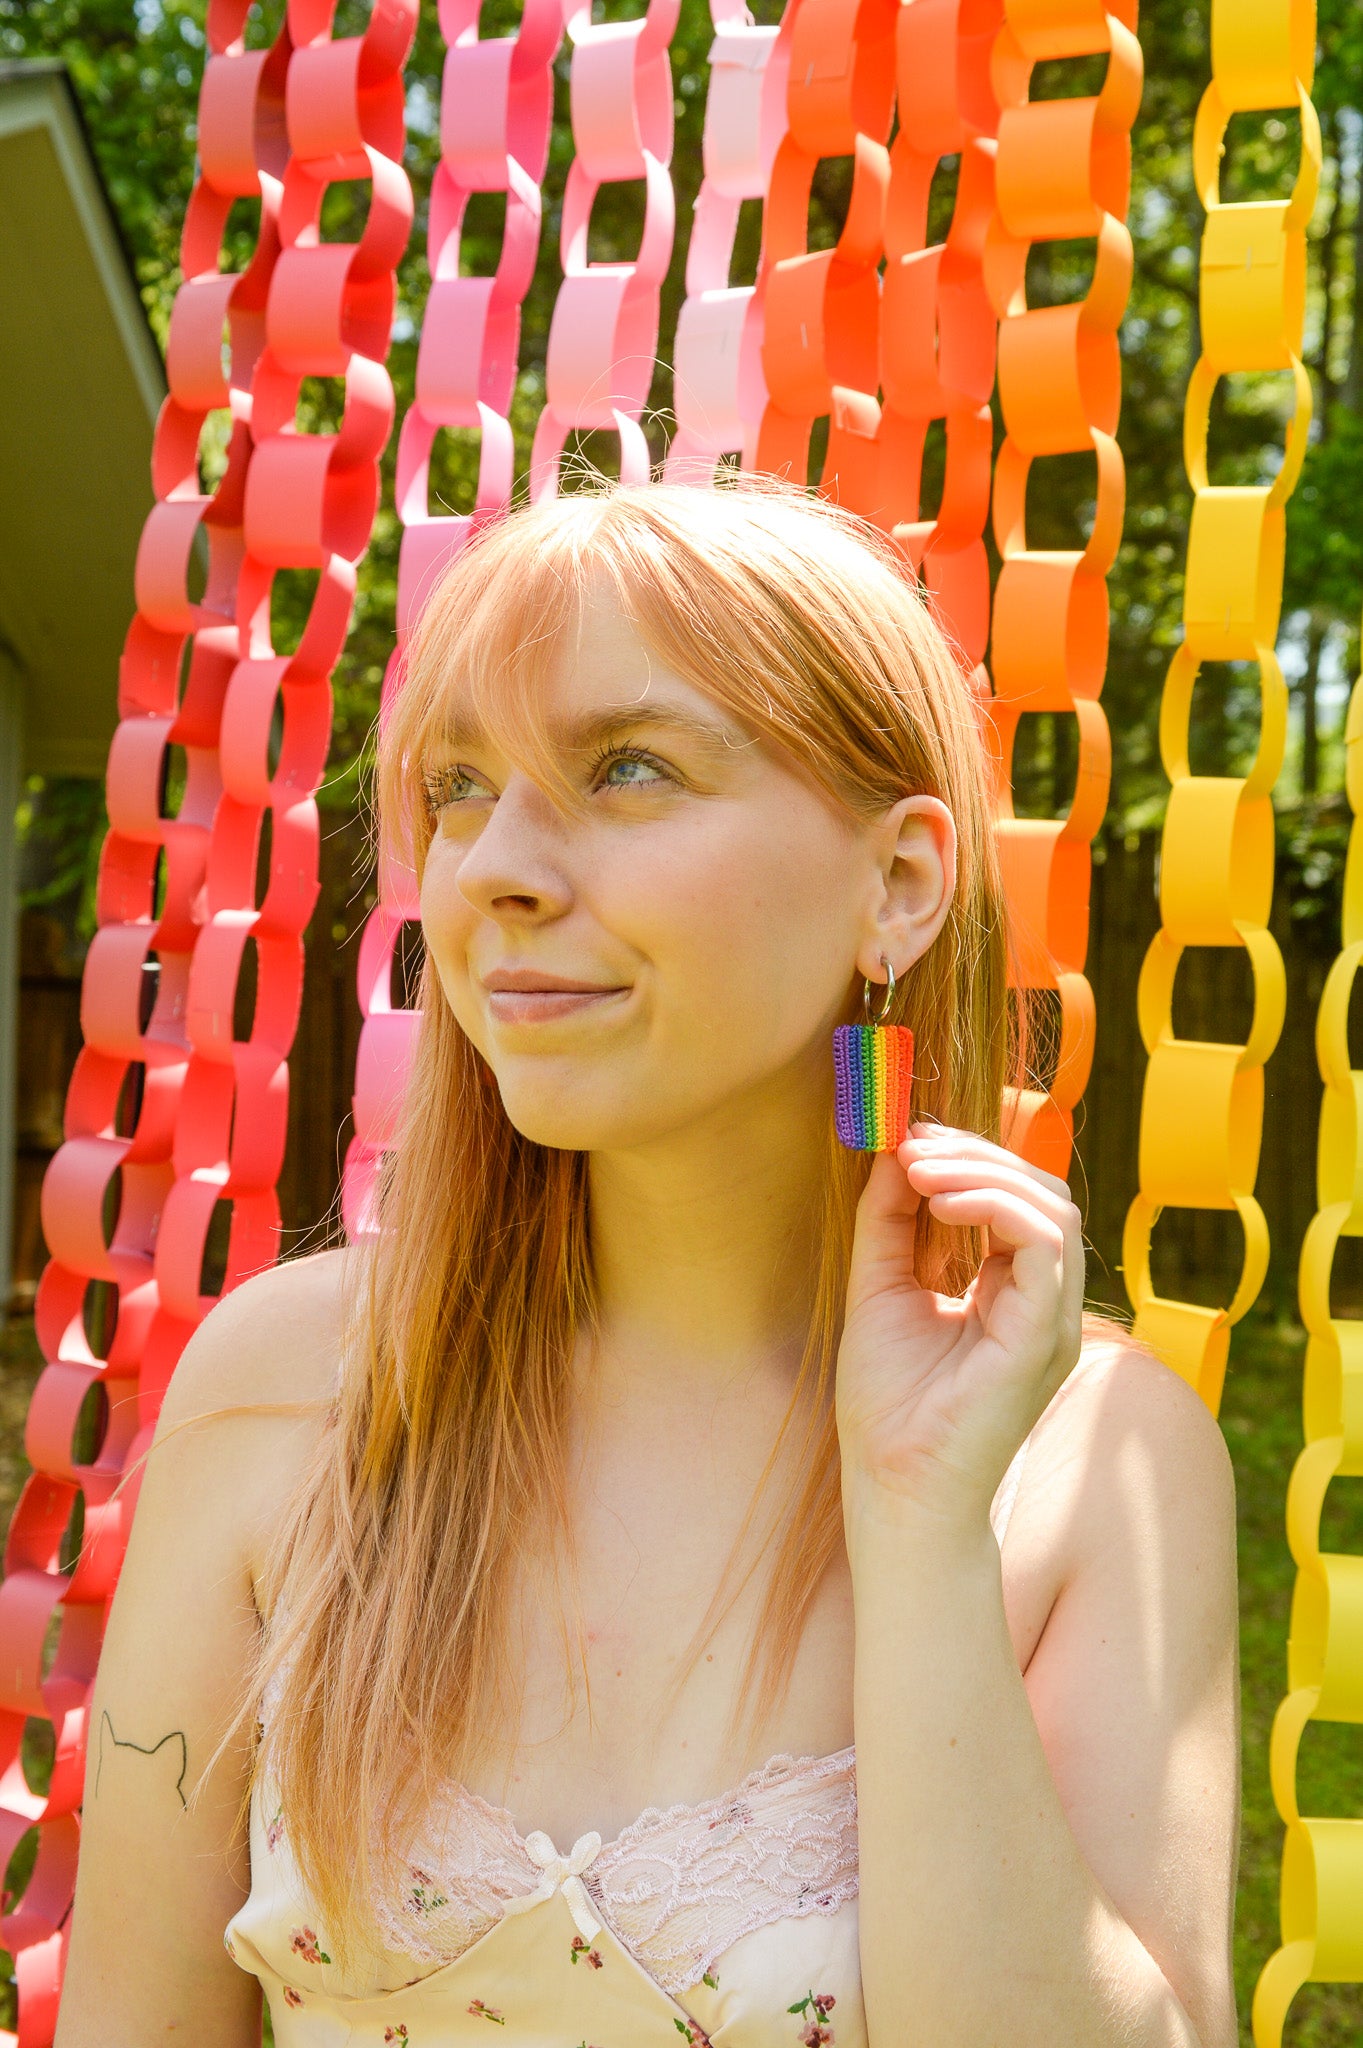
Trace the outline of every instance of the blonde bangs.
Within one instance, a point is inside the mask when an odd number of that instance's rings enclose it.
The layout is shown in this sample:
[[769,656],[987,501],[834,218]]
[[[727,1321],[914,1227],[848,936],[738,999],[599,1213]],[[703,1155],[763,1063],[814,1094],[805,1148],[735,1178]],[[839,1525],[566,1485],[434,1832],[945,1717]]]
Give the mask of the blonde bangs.
[[[529,546],[512,521],[489,526],[476,535],[442,577],[421,614],[406,650],[405,674],[381,734],[377,789],[380,830],[386,853],[419,870],[432,829],[425,776],[432,765],[451,757],[461,724],[478,729],[568,807],[575,796],[558,763],[544,716],[549,674],[564,635],[580,613],[584,580],[582,561],[561,523],[544,522],[546,530]],[[533,507],[519,516],[533,522]]]
[[[379,808],[385,829],[418,864],[430,832],[423,777],[430,764],[449,757],[456,728],[471,724],[569,811],[581,801],[561,767],[546,715],[551,672],[595,582],[602,579],[650,649],[856,816],[868,817],[910,791],[966,802],[952,764],[973,764],[976,795],[988,801],[989,770],[975,707],[918,584],[894,545],[857,516],[821,499],[815,521],[806,498],[763,474],[735,473],[701,497],[708,513],[703,536],[695,530],[696,490],[683,485],[604,486],[528,507],[475,537],[437,585],[409,645],[406,676],[381,748]],[[993,858],[989,832],[962,849],[971,860]]]

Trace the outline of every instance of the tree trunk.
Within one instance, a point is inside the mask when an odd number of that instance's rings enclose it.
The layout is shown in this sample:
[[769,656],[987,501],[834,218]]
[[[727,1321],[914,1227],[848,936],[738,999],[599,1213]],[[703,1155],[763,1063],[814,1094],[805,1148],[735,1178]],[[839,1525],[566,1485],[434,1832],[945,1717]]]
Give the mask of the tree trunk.
[[[1343,238],[1343,167],[1338,146],[1337,122],[1328,113],[1321,124],[1326,163],[1333,163],[1333,186],[1324,232],[1321,239],[1320,269],[1323,297],[1322,327],[1318,352],[1312,366],[1317,370],[1321,385],[1321,430],[1328,435],[1333,407],[1340,394],[1340,382],[1333,378],[1331,344],[1333,336],[1339,284],[1342,276]],[[1351,367],[1355,348],[1351,339]]]
[[1363,167],[1359,174],[1360,191],[1356,200],[1352,231],[1353,265],[1352,318],[1347,364],[1340,394],[1345,405],[1354,410],[1363,409]]
[[1308,630],[1306,667],[1301,684],[1303,705],[1302,790],[1304,797],[1316,797],[1319,786],[1319,727],[1317,698],[1320,665],[1328,621],[1325,613],[1317,608],[1312,608]]

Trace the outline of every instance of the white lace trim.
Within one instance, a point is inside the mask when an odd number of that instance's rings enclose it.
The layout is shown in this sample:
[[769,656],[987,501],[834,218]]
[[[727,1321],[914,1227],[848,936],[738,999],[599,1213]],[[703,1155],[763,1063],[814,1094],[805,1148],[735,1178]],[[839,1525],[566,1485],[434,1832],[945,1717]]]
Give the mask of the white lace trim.
[[[857,1896],[857,1810],[854,1749],[818,1758],[773,1757],[727,1792],[695,1805],[648,1809],[586,1860],[582,1882],[604,1921],[663,1989],[674,1996],[699,1982],[715,1960],[746,1935],[779,1919],[832,1913]],[[458,1785],[434,1830],[418,1834],[403,1894],[374,1901],[385,1940],[435,1966],[449,1964],[495,1923],[512,1899],[533,1890],[543,1875],[509,1813]]]

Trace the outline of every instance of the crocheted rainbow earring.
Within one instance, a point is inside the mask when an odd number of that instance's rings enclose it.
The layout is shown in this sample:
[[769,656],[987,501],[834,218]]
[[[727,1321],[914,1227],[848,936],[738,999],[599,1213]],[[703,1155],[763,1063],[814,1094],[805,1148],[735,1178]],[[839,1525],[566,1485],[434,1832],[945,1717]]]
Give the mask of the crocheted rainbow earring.
[[835,1112],[837,1134],[844,1147],[864,1151],[895,1151],[907,1135],[913,1067],[913,1033],[908,1026],[883,1023],[895,998],[895,974],[882,955],[888,978],[887,989],[873,1021],[871,1013],[871,981],[867,978],[862,999],[867,1023],[834,1028]]

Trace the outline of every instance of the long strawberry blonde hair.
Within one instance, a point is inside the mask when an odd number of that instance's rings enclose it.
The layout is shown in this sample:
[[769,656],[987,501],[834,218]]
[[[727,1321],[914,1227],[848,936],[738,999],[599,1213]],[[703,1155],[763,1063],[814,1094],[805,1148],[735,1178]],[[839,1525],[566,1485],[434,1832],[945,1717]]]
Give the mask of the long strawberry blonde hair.
[[[584,1154],[536,1145],[515,1130],[427,964],[422,976],[420,1033],[399,1136],[382,1182],[374,1237],[348,1255],[346,1334],[336,1393],[271,1548],[263,1592],[268,1621],[242,1691],[243,1715],[272,1687],[267,1740],[254,1749],[251,1783],[268,1764],[292,1853],[337,1954],[373,1947],[372,1886],[394,1882],[401,1845],[442,1783],[467,1778],[515,1694],[501,1626],[518,1562],[573,1553],[564,1459],[569,1353],[595,1317]],[[997,1140],[1006,1085],[1023,1074],[1026,1038],[1008,994],[1006,918],[994,835],[992,772],[971,687],[892,542],[830,501],[768,478],[737,476],[710,491],[682,485],[605,486],[526,505],[481,532],[435,587],[410,640],[405,682],[379,740],[378,813],[385,855],[420,869],[433,827],[424,778],[455,706],[472,714],[567,807],[579,800],[556,767],[543,716],[548,665],[580,613],[587,578],[605,578],[647,646],[776,747],[829,799],[866,819],[913,791],[943,799],[958,828],[957,888],[943,930],[898,985],[894,1015],[916,1034],[916,1112]],[[856,1204],[870,1161],[839,1146],[833,1132],[830,1058],[829,1133],[807,1339],[789,1410],[678,1686],[764,1554],[774,1551],[730,1731],[745,1710],[760,1731],[787,1686],[806,1614],[843,1537],[833,1386]],[[980,1263],[979,1233],[947,1229],[921,1211],[917,1257],[924,1284],[962,1293]],[[773,1518],[758,1554],[722,1602],[783,1444],[798,1427],[801,1487]],[[566,1668],[572,1678],[575,1643],[564,1622]]]

